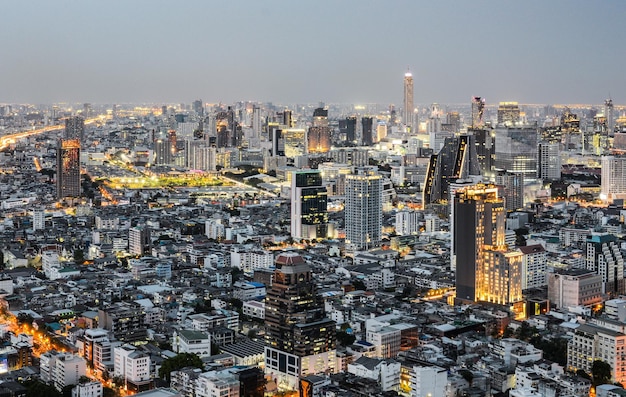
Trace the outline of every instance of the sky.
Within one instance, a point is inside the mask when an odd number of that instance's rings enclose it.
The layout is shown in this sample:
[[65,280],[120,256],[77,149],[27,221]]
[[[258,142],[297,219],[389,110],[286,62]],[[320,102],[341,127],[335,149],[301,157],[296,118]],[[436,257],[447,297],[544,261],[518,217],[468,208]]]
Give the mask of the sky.
[[610,96],[617,105],[626,103],[626,28],[622,20],[626,12],[625,1],[551,0],[504,1],[500,0],[379,0],[249,0],[191,0],[171,1],[149,0],[68,1],[42,0],[5,0],[0,5],[0,103],[43,103],[68,102],[115,103],[189,103],[197,98],[209,103],[230,103],[243,100],[283,103],[402,103],[404,73],[410,69],[414,76],[415,104],[444,103],[468,103],[472,96],[482,96],[491,104],[501,101],[555,104],[600,103]]

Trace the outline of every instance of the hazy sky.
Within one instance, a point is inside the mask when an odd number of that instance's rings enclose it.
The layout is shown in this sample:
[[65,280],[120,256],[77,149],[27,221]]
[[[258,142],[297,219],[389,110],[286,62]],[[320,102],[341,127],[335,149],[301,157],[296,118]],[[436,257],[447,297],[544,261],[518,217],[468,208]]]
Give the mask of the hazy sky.
[[465,103],[474,95],[484,96],[489,103],[508,100],[526,103],[600,103],[610,94],[616,104],[626,104],[626,1],[553,0],[507,1],[331,0],[325,1],[223,0],[171,1],[143,0],[71,1],[37,0],[5,1],[0,4],[0,102],[19,103],[83,102],[104,103],[154,102],[187,103],[200,97],[206,102],[249,100],[283,103],[305,102],[402,104],[402,78],[408,66],[415,76],[415,103]]

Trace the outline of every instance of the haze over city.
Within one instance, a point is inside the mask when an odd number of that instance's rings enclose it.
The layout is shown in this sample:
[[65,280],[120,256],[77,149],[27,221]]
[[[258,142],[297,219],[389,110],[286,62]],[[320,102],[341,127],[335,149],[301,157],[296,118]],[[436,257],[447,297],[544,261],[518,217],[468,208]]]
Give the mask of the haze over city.
[[426,2],[410,1],[380,2],[351,0],[304,2],[272,1],[217,2],[187,1],[176,3],[161,1],[104,2],[50,1],[4,2],[0,16],[0,33],[4,39],[0,70],[0,102],[178,103],[201,97],[210,102],[246,100],[286,103],[401,103],[401,76],[408,68],[414,73],[416,103],[466,103],[472,95],[481,95],[493,103],[510,99],[525,103],[600,103],[610,95],[618,105],[626,85],[623,18],[626,8],[625,2],[543,1],[508,2],[488,1],[456,2]]

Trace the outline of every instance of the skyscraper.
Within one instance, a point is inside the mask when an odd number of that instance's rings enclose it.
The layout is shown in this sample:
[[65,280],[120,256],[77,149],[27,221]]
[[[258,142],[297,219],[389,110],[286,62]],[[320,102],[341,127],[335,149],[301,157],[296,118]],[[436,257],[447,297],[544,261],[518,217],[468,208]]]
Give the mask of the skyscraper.
[[606,125],[609,136],[613,136],[615,127],[614,105],[612,99],[608,99],[606,100],[605,101],[604,109],[604,113],[606,120]]
[[560,155],[559,142],[552,142],[542,141],[538,143],[537,156],[538,157],[537,164],[537,178],[544,180],[557,180],[561,178],[561,160]]
[[517,123],[521,120],[521,112],[519,106],[517,102],[500,102],[497,112],[497,125],[513,125]]
[[521,173],[512,173],[500,170],[496,176],[496,184],[502,186],[504,191],[505,206],[507,211],[515,211],[524,207],[524,175]]
[[498,186],[478,184],[457,190],[454,196],[452,219],[453,225],[452,248],[452,256],[456,266],[456,277],[457,299],[464,301],[475,302],[481,301],[507,305],[521,301],[521,252],[509,251],[505,241],[505,224],[506,218],[504,202],[498,195]]
[[413,131],[414,104],[414,94],[413,90],[414,86],[412,73],[409,70],[404,76],[404,87],[403,118],[403,122],[412,133]]
[[69,197],[80,197],[81,193],[80,174],[80,143],[79,139],[63,139],[58,141],[57,152],[57,178],[56,182],[57,190],[57,198],[61,199]]
[[328,121],[328,110],[323,108],[318,108],[314,110],[312,126],[309,128],[307,136],[307,145],[309,153],[326,153],[330,150],[331,144],[331,133]]
[[373,143],[373,118],[370,116],[365,116],[361,118],[362,132],[362,145],[367,146],[371,146]]
[[626,198],[626,156],[602,156],[601,163],[601,199],[611,202],[615,199],[622,199]]
[[328,237],[328,217],[327,204],[328,200],[326,187],[323,186],[321,172],[317,170],[309,170],[307,171],[295,171],[292,176],[291,183],[291,237],[301,239],[315,239]]
[[345,137],[345,141],[348,143],[354,143],[356,140],[357,118],[354,116],[350,116],[345,119],[339,121],[339,131],[342,136]]
[[82,142],[84,138],[84,133],[85,129],[84,124],[84,118],[80,116],[73,116],[65,119],[65,125],[64,138],[69,140],[76,139]]
[[334,373],[336,360],[335,353],[336,342],[335,337],[335,322],[325,317],[323,303],[317,293],[310,267],[299,254],[292,252],[283,252],[276,257],[273,284],[267,291],[265,306],[266,331],[265,366],[266,373],[274,379],[280,390],[296,390],[299,377],[319,373]]
[[480,168],[477,157],[474,136],[465,134],[458,136],[445,139],[443,148],[436,154],[431,156],[426,175],[423,192],[423,203],[425,206],[432,203],[437,203],[446,202],[450,199],[449,194],[449,184],[458,179],[462,179],[480,175]]
[[357,167],[354,174],[346,175],[345,208],[346,245],[351,246],[354,250],[369,249],[374,248],[379,246],[382,238],[382,176],[377,173],[376,167]]
[[494,167],[499,170],[505,170],[511,172],[519,172],[524,173],[527,179],[532,179],[536,178],[537,170],[537,161],[538,129],[536,124],[524,125],[512,126],[500,125],[496,127],[495,136],[495,148]]

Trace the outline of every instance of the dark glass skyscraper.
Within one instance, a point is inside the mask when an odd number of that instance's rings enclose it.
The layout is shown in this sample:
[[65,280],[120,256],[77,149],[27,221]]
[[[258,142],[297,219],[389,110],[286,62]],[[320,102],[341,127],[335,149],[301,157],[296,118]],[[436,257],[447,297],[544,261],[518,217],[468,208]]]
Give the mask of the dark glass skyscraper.
[[321,172],[317,170],[312,170],[308,171],[297,171],[293,173],[291,187],[291,236],[295,238],[311,239],[324,238],[328,237],[328,213],[327,208],[328,200],[326,187],[323,186]]
[[475,137],[471,135],[461,135],[450,138],[446,138],[443,147],[438,154],[432,155],[428,167],[423,193],[423,204],[444,203],[450,199],[449,192],[449,184],[457,180],[480,175],[480,167],[476,152]]
[[362,144],[365,146],[369,146],[373,145],[373,118],[370,116],[366,116],[361,118],[362,130]]
[[299,254],[292,252],[283,252],[276,257],[273,285],[267,290],[265,303],[266,337],[266,354],[265,363],[266,373],[274,379],[280,389],[296,390],[299,377],[319,373],[335,373],[336,358],[335,322],[325,317],[323,303],[317,293],[310,267]]

